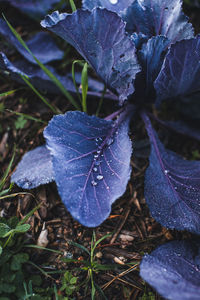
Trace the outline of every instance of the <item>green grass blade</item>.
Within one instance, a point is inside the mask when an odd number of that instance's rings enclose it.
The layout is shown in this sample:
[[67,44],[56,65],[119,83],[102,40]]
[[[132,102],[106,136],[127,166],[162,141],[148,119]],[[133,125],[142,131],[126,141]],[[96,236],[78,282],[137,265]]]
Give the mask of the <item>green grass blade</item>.
[[108,299],[105,295],[102,289],[95,283],[94,284],[94,285],[97,291],[102,297],[104,300],[108,300]]
[[8,26],[12,32],[21,44],[29,53],[30,54],[32,55],[32,52],[31,51],[21,37],[17,32],[8,21],[4,15],[5,14],[2,14],[4,19],[6,22]]
[[16,150],[16,146],[14,146],[13,154],[6,170],[5,171],[3,176],[1,180],[0,181],[0,191],[2,190],[6,180],[11,169],[14,159]]
[[32,244],[27,245],[23,246],[26,248],[34,248],[42,250],[44,250],[58,254],[63,255],[63,252],[56,250],[48,248],[42,247],[43,246],[39,246]]
[[20,195],[28,195],[26,194],[33,196],[34,198],[33,194],[26,192],[18,192],[20,193],[15,193],[3,196],[2,195],[1,193],[0,196],[1,194],[0,200],[8,198],[12,198],[17,196]]
[[28,47],[21,37],[17,32],[7,20],[3,14],[3,16],[7,24],[12,32],[20,43],[28,52],[34,59],[40,67],[48,76],[56,85],[76,109],[80,110],[80,106],[79,106],[71,95],[65,88],[62,83],[58,80],[54,74],[39,61]]
[[9,92],[4,92],[0,94],[0,98],[3,97],[9,96],[10,95],[14,93],[20,89],[14,89],[16,90],[7,91]]
[[32,53],[33,57],[40,67],[48,76],[56,85],[62,92],[65,96],[77,110],[80,110],[80,107],[71,95],[65,88],[63,85],[50,70],[47,69]]
[[72,75],[73,83],[75,87],[77,93],[80,103],[82,102],[81,99],[81,98],[78,87],[76,83],[75,76],[75,64],[78,63],[82,62],[82,60],[75,60],[72,64]]
[[42,120],[31,116],[27,114],[21,113],[15,111],[9,110],[11,109],[6,109],[6,111],[8,111],[12,113],[17,115],[22,116],[27,119],[37,122],[42,123],[46,125],[47,125],[47,122],[46,122]]
[[81,77],[82,93],[82,107],[83,111],[87,113],[87,99],[88,83],[88,65],[86,62],[83,67]]
[[57,114],[58,113],[56,109],[42,96],[39,92],[31,83],[28,78],[20,74],[19,74],[20,76],[24,81],[33,91],[49,108],[53,111],[53,113]]
[[89,253],[88,249],[81,245],[75,242],[69,240],[68,243],[76,247],[77,247],[88,254],[90,257],[90,251]]
[[105,94],[106,90],[106,86],[104,84],[104,89],[102,93],[101,99],[100,99],[98,107],[96,113],[97,118],[98,116],[102,106]]
[[73,12],[75,12],[77,9],[75,4],[73,0],[69,0],[72,11]]
[[113,234],[110,233],[105,235],[95,242],[94,246],[94,250],[96,248],[99,243],[100,243],[105,239],[111,236]]
[[23,224],[27,221],[28,221],[28,220],[35,212],[36,211],[39,209],[42,204],[41,202],[40,204],[39,204],[33,209],[20,221],[19,221],[18,225],[22,225]]

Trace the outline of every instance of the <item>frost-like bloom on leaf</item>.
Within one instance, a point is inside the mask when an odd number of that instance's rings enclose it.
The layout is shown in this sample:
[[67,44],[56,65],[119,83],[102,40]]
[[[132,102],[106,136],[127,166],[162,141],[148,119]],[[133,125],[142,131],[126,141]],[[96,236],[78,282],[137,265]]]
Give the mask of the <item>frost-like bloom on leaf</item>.
[[[103,119],[78,112],[69,112],[62,116],[55,116],[44,131],[46,146],[51,155],[56,184],[60,195],[67,208],[78,221],[87,226],[97,226],[106,219],[110,212],[111,204],[124,192],[130,176],[130,165],[131,148],[128,133],[128,126],[132,114],[141,114],[149,136],[151,146],[150,163],[145,175],[145,195],[152,215],[164,226],[181,230],[185,229],[200,234],[199,220],[200,194],[199,161],[187,161],[172,151],[165,149],[152,127],[145,109],[146,103],[154,103],[159,107],[162,102],[173,98],[175,102],[182,97],[190,96],[200,90],[199,72],[200,64],[199,36],[194,37],[193,29],[187,18],[183,13],[181,8],[182,2],[178,0],[162,1],[158,0],[130,1],[118,1],[114,3],[108,0],[87,1],[83,0],[83,8],[71,14],[55,12],[46,16],[41,25],[61,37],[75,48],[91,66],[108,88],[119,97],[119,103],[124,105],[120,112]],[[185,133],[190,134],[190,129],[185,125]],[[193,137],[199,136],[197,131]],[[135,106],[129,105],[134,101]],[[94,216],[98,210],[98,217]]]
[[176,300],[200,300],[200,241],[190,240],[184,241],[173,241],[159,247],[149,255],[144,256],[140,268],[140,273],[141,277],[155,288],[161,295],[167,299]]
[[[39,148],[35,149],[34,161],[31,161],[31,151],[24,156],[12,178],[19,186],[26,188],[45,183],[54,178],[61,198],[68,210],[76,220],[88,227],[98,226],[109,216],[112,203],[124,193],[131,173],[130,160],[132,153],[131,142],[128,135],[131,117],[140,115],[144,122],[149,138],[151,148],[148,167],[145,176],[145,198],[153,217],[164,226],[172,229],[187,230],[195,234],[200,234],[200,161],[188,161],[176,153],[166,148],[153,128],[146,108],[150,102],[160,108],[163,101],[172,101],[174,108],[180,100],[184,111],[200,119],[200,106],[199,102],[200,88],[200,36],[194,36],[192,25],[182,11],[182,0],[147,0],[139,1],[83,0],[83,8],[71,14],[55,12],[46,16],[41,25],[59,36],[72,45],[91,66],[104,83],[119,99],[119,105],[124,104],[118,111],[103,119],[80,112],[71,112],[53,117],[43,134],[47,144],[41,148],[46,152],[45,171],[38,175],[41,157]],[[199,241],[175,241],[162,246],[144,258],[141,267],[141,276],[166,298],[174,300],[200,299],[200,276]],[[162,121],[154,117],[160,123],[171,129],[199,140],[200,136],[199,129],[194,130],[183,122]],[[36,170],[32,173],[26,172],[25,168],[26,162]],[[190,108],[195,99],[195,109]]]

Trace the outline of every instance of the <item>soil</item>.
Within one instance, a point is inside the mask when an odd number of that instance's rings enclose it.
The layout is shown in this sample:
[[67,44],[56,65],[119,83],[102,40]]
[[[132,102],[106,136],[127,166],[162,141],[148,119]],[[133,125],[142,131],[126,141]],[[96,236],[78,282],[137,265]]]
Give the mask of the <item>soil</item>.
[[[94,280],[103,290],[108,299],[145,299],[144,294],[153,293],[152,299],[162,299],[139,277],[139,263],[144,253],[149,253],[158,246],[171,240],[189,237],[189,233],[165,229],[152,218],[145,202],[143,189],[144,185],[144,176],[145,170],[148,165],[148,158],[149,146],[147,142],[145,130],[142,123],[138,122],[131,135],[133,142],[133,150],[135,144],[135,154],[131,161],[133,172],[124,195],[113,204],[110,217],[99,227],[92,229],[84,227],[74,220],[65,208],[59,197],[55,183],[39,187],[24,194],[20,194],[15,197],[3,199],[0,203],[1,216],[8,218],[12,216],[17,216],[21,219],[32,209],[40,203],[40,207],[27,222],[32,225],[28,235],[31,244],[42,245],[51,249],[62,251],[63,255],[56,254],[46,251],[33,249],[30,254],[35,264],[46,271],[70,270],[74,276],[78,276],[78,284],[83,283],[87,276],[87,271],[82,271],[82,260],[88,260],[88,255],[73,245],[71,241],[79,244],[90,250],[92,236],[94,231],[98,239],[109,233],[111,235],[98,245],[96,259],[100,264],[115,265],[115,269],[94,273]],[[0,98],[0,175],[3,175],[11,159],[16,144],[16,151],[13,165],[7,181],[5,188],[9,187],[10,176],[25,153],[44,143],[44,139],[42,133],[45,125],[28,119],[22,128],[16,129],[16,121],[18,117],[15,112],[22,113],[47,122],[52,118],[53,113],[28,87],[24,87],[4,76],[0,72],[0,93],[11,90],[18,89],[15,93],[9,96]],[[24,38],[31,36],[33,32],[40,28],[38,23],[26,17],[5,3],[1,8],[7,18],[22,36]],[[190,158],[192,151],[199,149],[199,144],[193,140],[177,135],[169,138],[169,133],[167,133],[165,143],[184,156]],[[74,109],[63,96],[53,96],[46,93],[45,98],[63,112]],[[52,274],[49,278],[43,277],[43,287],[56,285],[58,290],[61,285],[61,274]],[[192,22],[198,32],[200,10],[191,8],[185,6],[186,14],[190,16]],[[87,291],[83,285],[74,295],[74,299],[91,299],[90,283]],[[6,51],[14,61],[18,55],[1,37],[0,42],[1,51]],[[101,111],[102,118],[114,110],[111,104],[107,104],[107,111]],[[76,263],[67,263],[62,261],[62,257],[70,257],[76,259]],[[70,61],[79,56],[71,48],[70,53]],[[19,193],[24,191],[15,185],[10,193]],[[89,99],[89,105],[91,113],[95,104]],[[46,229],[47,240],[40,235]],[[60,47],[66,47],[59,39]],[[61,64],[59,71],[63,71],[64,66]],[[37,274],[38,270],[33,268],[32,272]],[[164,130],[160,127],[160,133]]]

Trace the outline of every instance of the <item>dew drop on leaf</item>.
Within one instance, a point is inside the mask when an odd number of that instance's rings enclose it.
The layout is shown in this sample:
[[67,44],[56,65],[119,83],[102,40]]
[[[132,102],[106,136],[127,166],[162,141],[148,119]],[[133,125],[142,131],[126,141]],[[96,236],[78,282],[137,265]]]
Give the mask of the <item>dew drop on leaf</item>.
[[103,175],[97,175],[96,179],[97,177],[97,180],[102,180],[103,179]]
[[97,186],[97,181],[96,183],[93,179],[93,181],[91,181],[92,186]]

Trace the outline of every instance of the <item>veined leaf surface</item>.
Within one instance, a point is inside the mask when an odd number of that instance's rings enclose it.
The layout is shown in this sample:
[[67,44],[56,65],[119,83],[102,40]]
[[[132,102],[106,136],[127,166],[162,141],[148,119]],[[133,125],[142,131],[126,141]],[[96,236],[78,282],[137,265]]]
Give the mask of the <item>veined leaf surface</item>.
[[188,240],[183,241],[173,241],[159,247],[149,255],[145,255],[140,266],[140,273],[141,277],[156,289],[161,295],[167,299],[175,300],[199,300],[200,298],[200,241]]
[[143,113],[143,117],[150,140],[151,144],[151,152],[149,160],[149,166],[146,171],[145,178],[145,198],[152,215],[159,223],[166,227],[179,230],[187,230],[199,234],[200,232],[200,161],[189,161],[185,160],[180,156],[173,152],[164,148],[164,146],[160,141],[150,122],[149,118]]
[[47,142],[47,146],[51,153],[55,178],[59,193],[65,205],[74,218],[84,225],[90,227],[94,227],[99,225],[109,216],[112,203],[125,192],[126,186],[130,176],[130,158],[132,150],[131,142],[128,136],[129,118],[128,118],[120,124],[110,121],[105,120],[76,111],[77,112],[68,112],[64,115],[60,115],[53,117],[44,133]]
[[125,24],[117,14],[106,9],[94,8],[91,12],[86,10],[76,10],[72,15],[64,13],[60,14],[56,11],[46,17],[41,23],[42,26],[50,30],[58,35],[76,48],[76,49],[93,68],[109,88],[113,89],[119,94],[120,100],[125,100],[134,90],[133,82],[137,73],[140,71],[140,67],[137,61],[134,44],[125,33]]

